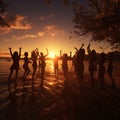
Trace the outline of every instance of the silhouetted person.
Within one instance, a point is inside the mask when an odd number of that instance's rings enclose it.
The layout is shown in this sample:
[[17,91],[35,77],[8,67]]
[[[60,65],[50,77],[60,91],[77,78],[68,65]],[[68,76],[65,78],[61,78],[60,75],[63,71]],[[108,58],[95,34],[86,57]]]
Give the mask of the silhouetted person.
[[116,86],[112,75],[113,69],[113,61],[114,57],[113,53],[109,53],[108,57],[108,61],[107,72],[112,82],[113,87],[116,88]]
[[77,76],[80,86],[81,89],[83,87],[84,73],[84,62],[85,54],[85,50],[83,48],[84,44],[82,44],[79,50],[75,47],[76,51],[76,58],[75,59],[77,60],[74,60],[75,64],[74,62],[75,66],[76,76]]
[[54,71],[55,75],[58,75],[58,58],[55,54],[55,56],[53,60],[54,67]]
[[[28,60],[28,52],[25,52],[24,54],[25,58],[24,56],[24,61],[23,68],[25,72],[24,71],[23,77],[23,82],[24,82],[25,82],[24,79],[27,79],[25,78],[29,75],[30,71],[28,64],[32,62]],[[24,87],[24,83],[23,84],[23,88]]]
[[88,53],[89,57],[89,70],[91,78],[92,86],[93,88],[94,86],[94,73],[97,69],[97,64],[96,55],[96,51],[94,50],[91,51],[90,47],[90,43],[87,48]]
[[64,82],[65,87],[67,87],[67,83],[68,75],[68,63],[67,63],[69,58],[67,54],[65,52],[62,57],[61,55],[62,61],[62,68],[65,80],[65,84]]
[[23,78],[25,78],[29,75],[30,71],[29,66],[28,68],[28,63],[30,63],[32,62],[28,60],[28,52],[25,52],[24,54],[25,58],[24,56],[24,61],[23,68],[25,72],[24,71]]
[[46,56],[48,56],[49,53],[48,53],[48,49],[46,49],[47,53],[45,56],[43,53],[44,52],[41,52],[39,58],[40,63],[40,67],[41,71],[40,69],[41,73],[41,87],[43,87],[43,82],[45,70],[45,66],[46,66],[45,60]]
[[62,68],[65,78],[68,76],[68,62],[67,64],[68,60],[68,56],[65,52],[62,57]]
[[37,59],[38,53],[38,49],[36,47],[36,50],[33,50],[31,56],[33,62],[32,65],[33,69],[33,73],[32,78],[34,78],[35,73],[37,69]]
[[72,52],[70,50],[70,58],[72,58]]
[[98,76],[100,80],[100,84],[101,88],[104,88],[105,80],[104,79],[104,75],[106,70],[105,69],[104,62],[105,64],[105,53],[101,53],[99,61],[98,65],[99,64],[98,72]]
[[19,62],[21,54],[21,48],[19,48],[19,55],[17,51],[15,51],[12,55],[12,51],[11,48],[9,48],[10,54],[12,58],[13,62],[12,66],[10,68],[10,73],[8,79],[8,89],[10,92],[10,79],[13,72],[15,69],[16,74],[15,75],[15,89],[16,91],[17,84],[17,80],[19,67]]

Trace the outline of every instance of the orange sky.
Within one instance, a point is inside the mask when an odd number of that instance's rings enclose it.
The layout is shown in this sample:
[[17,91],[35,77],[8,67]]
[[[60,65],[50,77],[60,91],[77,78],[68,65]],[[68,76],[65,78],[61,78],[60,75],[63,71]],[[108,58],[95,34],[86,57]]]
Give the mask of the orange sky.
[[[1,40],[0,47],[0,56],[6,56],[6,55],[2,53],[9,53],[9,49],[7,48],[11,47],[13,51],[19,50],[19,47],[22,47],[22,53],[26,52],[25,51],[29,52],[29,56],[31,52],[33,49],[38,48],[40,52],[44,52],[45,55],[46,53],[46,48],[50,49],[49,50],[49,53],[51,53],[59,55],[59,51],[62,50],[63,54],[64,52],[69,54],[70,51],[75,52],[74,47],[75,47],[79,48],[82,43],[86,44],[85,45],[84,47],[86,51],[86,48],[91,38],[90,35],[77,38],[74,37],[74,33],[73,36],[70,40],[69,37],[70,36],[72,31],[74,30],[73,27],[74,26],[72,22],[73,18],[72,10],[69,6],[65,6],[62,1],[56,1],[52,2],[49,6],[40,1],[42,0],[29,1],[31,0],[6,0],[10,3],[8,8],[9,16],[11,17],[6,17],[9,21],[10,27],[0,28],[0,42]],[[91,42],[91,48],[97,50],[97,52],[102,52],[104,48],[105,53],[106,52],[110,51],[109,47],[107,48],[108,44],[104,43]],[[98,48],[102,45],[103,49]]]

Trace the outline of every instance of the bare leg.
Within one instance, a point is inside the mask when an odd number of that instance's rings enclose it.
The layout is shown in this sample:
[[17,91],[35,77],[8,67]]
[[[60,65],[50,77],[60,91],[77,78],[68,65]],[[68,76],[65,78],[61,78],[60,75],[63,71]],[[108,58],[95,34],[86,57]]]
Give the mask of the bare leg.
[[41,73],[41,79],[45,79],[44,78],[45,67],[43,65]]
[[94,73],[91,71],[90,70],[91,80],[92,87],[94,87]]
[[36,70],[34,68],[32,77],[33,79],[36,71]]
[[26,76],[27,78],[28,74],[29,76],[30,70],[28,70]]
[[112,73],[108,73],[110,78],[111,78],[112,84],[115,89],[116,87],[114,80],[112,76]]
[[32,89],[33,87],[33,86],[34,82],[33,84],[34,77],[36,70],[35,68],[33,71],[32,82]]
[[15,82],[15,91],[17,87],[17,80],[18,74],[18,70],[16,70]]
[[23,79],[26,75],[27,71],[26,69],[23,75]]
[[13,72],[13,70],[11,70],[8,78],[8,90],[10,93],[10,82],[11,84],[10,80],[11,81],[10,79]]

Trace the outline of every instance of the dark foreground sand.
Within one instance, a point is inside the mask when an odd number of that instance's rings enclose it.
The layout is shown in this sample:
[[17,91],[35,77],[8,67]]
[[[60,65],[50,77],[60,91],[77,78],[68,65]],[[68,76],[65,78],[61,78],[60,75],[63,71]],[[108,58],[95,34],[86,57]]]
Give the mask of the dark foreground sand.
[[83,89],[79,89],[78,81],[77,80],[75,74],[71,72],[72,73],[69,73],[68,85],[64,90],[64,78],[62,73],[57,77],[56,78],[54,74],[46,74],[44,82],[44,89],[41,91],[39,87],[40,80],[40,76],[36,76],[35,81],[34,87],[34,91],[32,92],[31,84],[31,80],[27,78],[26,83],[25,89],[23,92],[22,83],[22,78],[19,78],[18,85],[18,89],[15,93],[13,92],[10,96],[7,91],[7,87],[6,86],[5,93],[2,94],[4,99],[0,100],[0,120],[120,120],[120,75],[116,74],[115,76],[117,87],[119,89],[116,89],[112,88],[110,79],[106,75],[106,82],[105,89],[100,89],[99,80],[98,82],[97,75],[96,76],[95,88],[91,88],[90,79],[88,75],[85,75],[85,81]]

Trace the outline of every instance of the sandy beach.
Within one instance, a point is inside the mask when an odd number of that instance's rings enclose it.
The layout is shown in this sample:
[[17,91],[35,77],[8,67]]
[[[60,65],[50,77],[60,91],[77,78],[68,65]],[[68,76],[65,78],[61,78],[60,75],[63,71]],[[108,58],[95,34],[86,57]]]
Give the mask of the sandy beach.
[[[39,87],[41,80],[38,70],[37,72],[34,79],[34,90],[32,90],[31,86],[31,73],[26,80],[25,85],[25,90],[23,90],[22,84],[22,79],[21,74],[23,73],[22,69],[19,74],[17,90],[18,91],[14,92],[14,86],[12,85],[12,91],[13,91],[11,95],[9,95],[7,88],[7,78],[9,74],[9,69],[10,63],[6,62],[6,64],[2,64],[6,61],[1,61],[0,80],[0,119],[3,120],[120,120],[120,71],[119,73],[120,68],[120,64],[119,62],[115,63],[114,68],[115,66],[115,70],[113,74],[117,88],[118,89],[114,89],[111,84],[111,82],[106,72],[105,77],[105,89],[102,90],[100,87],[99,81],[97,77],[97,72],[95,75],[95,87],[93,88],[91,87],[90,78],[89,74],[87,70],[87,67],[86,68],[84,76],[84,87],[80,90],[79,87],[78,81],[74,72],[71,68],[71,66],[69,66],[69,74],[67,82],[67,85],[64,90],[64,77],[61,68],[57,77],[55,75],[52,69],[54,69],[49,65],[49,66],[46,70],[44,82],[44,88],[42,91]],[[86,62],[85,66],[88,66]],[[12,78],[13,79],[13,83],[14,83],[14,79]]]

